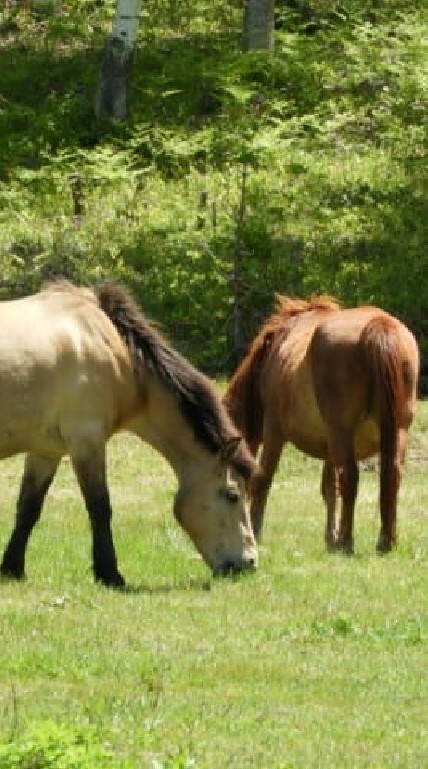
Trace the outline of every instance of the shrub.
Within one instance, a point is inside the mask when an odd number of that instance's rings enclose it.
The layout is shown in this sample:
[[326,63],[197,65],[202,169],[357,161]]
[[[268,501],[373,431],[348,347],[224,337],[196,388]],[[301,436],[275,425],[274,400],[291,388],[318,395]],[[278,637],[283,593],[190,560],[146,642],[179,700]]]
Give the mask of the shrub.
[[48,721],[35,724],[23,735],[16,735],[10,742],[0,743],[0,769],[106,769],[110,766],[119,767],[111,752],[97,742],[96,737],[90,730],[74,729]]

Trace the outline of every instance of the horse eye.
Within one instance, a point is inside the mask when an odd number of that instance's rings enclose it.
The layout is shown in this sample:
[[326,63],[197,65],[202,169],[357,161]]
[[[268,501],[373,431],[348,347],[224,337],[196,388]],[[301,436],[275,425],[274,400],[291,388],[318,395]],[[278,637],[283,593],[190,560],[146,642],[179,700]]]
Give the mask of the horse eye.
[[220,490],[220,493],[228,502],[232,504],[236,504],[239,500],[240,498],[240,494],[238,490],[234,488],[228,488]]

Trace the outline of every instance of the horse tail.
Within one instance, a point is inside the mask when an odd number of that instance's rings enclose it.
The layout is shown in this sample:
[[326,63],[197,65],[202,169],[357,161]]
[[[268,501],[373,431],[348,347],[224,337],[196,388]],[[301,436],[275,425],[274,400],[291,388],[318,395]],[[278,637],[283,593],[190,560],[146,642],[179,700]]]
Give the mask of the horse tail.
[[385,315],[379,315],[370,320],[364,329],[360,339],[370,373],[371,393],[371,405],[379,421],[380,432],[380,504],[383,529],[391,532],[391,536],[395,540],[396,501],[399,483],[399,470],[397,463],[399,452],[399,429],[405,397],[405,386],[403,380],[403,370],[399,330],[396,321]]
[[243,434],[253,454],[255,456],[262,441],[264,410],[260,381],[261,373],[267,355],[270,350],[273,334],[270,330],[262,330],[254,339],[247,354],[239,365],[228,386],[223,402],[236,426]]
[[382,439],[387,444],[386,448],[393,445],[401,415],[403,401],[405,396],[402,370],[402,361],[399,332],[396,322],[388,316],[379,315],[370,320],[363,330],[360,341],[363,347],[371,376],[373,406],[378,410]]

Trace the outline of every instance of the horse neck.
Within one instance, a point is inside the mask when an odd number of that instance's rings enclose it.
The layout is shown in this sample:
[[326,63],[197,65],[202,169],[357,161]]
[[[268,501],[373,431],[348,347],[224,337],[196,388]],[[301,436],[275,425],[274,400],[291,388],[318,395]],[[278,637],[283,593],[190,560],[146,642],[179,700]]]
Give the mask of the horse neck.
[[247,390],[245,378],[240,376],[240,370],[238,369],[228,386],[226,393],[223,400],[229,414],[239,431],[246,435],[247,431]]
[[171,467],[179,481],[181,485],[195,468],[208,463],[213,454],[201,442],[197,441],[190,426],[182,414],[173,396],[161,387],[157,386],[148,392],[148,397],[144,399],[141,410],[134,418],[129,426],[130,430],[162,455]]
[[263,406],[260,388],[260,368],[259,361],[244,359],[231,381],[224,398],[224,402],[231,418],[239,431],[243,434],[253,455],[255,456],[262,440],[263,416]]

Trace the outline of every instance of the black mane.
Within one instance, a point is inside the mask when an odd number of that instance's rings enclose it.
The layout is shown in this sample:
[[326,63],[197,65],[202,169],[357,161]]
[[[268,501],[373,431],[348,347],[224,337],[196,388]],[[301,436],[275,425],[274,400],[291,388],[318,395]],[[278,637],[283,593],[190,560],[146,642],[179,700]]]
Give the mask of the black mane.
[[[191,428],[197,441],[203,445],[212,453],[219,452],[225,441],[237,435],[237,431],[227,413],[209,380],[173,348],[154,325],[145,318],[131,294],[121,285],[108,281],[98,285],[94,289],[99,305],[112,322],[131,353],[137,376],[143,367],[150,369],[175,398],[183,416]],[[250,477],[254,469],[254,460],[243,440],[231,460],[232,464],[238,472],[246,478]]]

